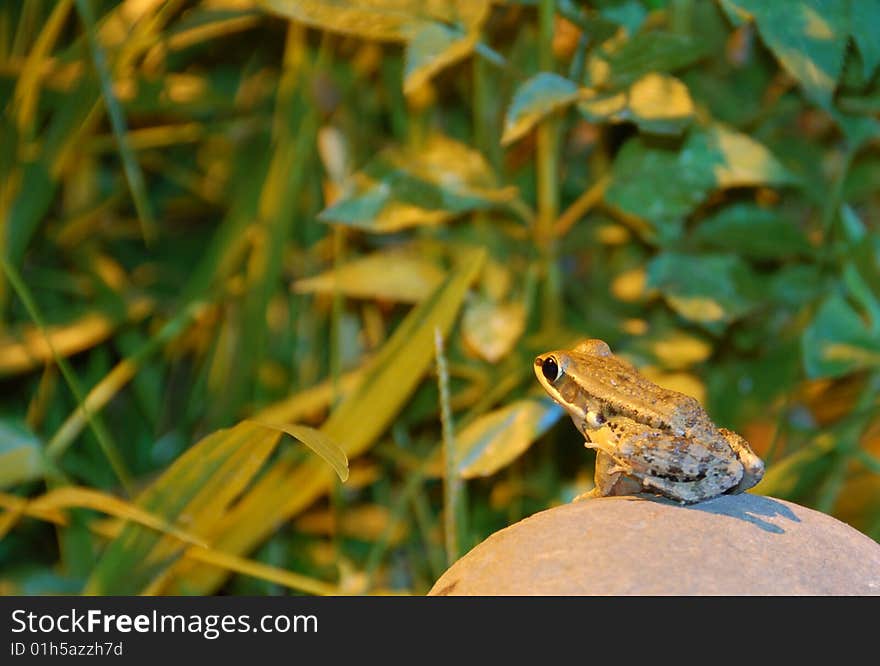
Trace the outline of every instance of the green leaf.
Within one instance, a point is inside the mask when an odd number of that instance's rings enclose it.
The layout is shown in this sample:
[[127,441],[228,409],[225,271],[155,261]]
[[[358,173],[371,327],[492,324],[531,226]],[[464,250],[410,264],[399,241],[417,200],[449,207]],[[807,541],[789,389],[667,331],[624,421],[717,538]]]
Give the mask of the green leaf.
[[711,173],[702,168],[684,168],[680,152],[653,146],[641,137],[634,137],[626,143],[616,156],[612,168],[612,180],[605,194],[605,201],[614,207],[651,223],[654,232],[662,238],[675,238],[679,235],[685,217],[693,211],[704,199],[714,184]]
[[643,131],[649,133],[678,135],[690,124],[694,116],[695,109],[687,87],[679,80],[671,76],[650,72],[635,82],[624,92],[602,94],[584,99],[578,103],[578,109],[589,119],[594,122],[612,122],[632,121]]
[[796,179],[772,154],[768,149],[747,135],[736,131],[716,123],[702,131],[692,131],[681,155],[681,164],[685,168],[709,169],[714,177],[714,186],[721,188],[764,185],[783,185],[795,183]]
[[612,179],[604,200],[624,212],[651,223],[653,230],[660,238],[673,239],[678,237],[685,217],[695,210],[713,189],[764,184],[782,184],[793,182],[794,178],[772,155],[765,147],[748,137],[719,125],[713,125],[706,128],[693,127],[680,150],[663,147],[639,137],[631,138],[618,153],[612,167]]
[[[764,339],[745,353],[717,355],[700,374],[707,382],[709,401],[707,408],[715,422],[722,425],[742,424],[766,419],[768,406],[785,397],[802,377],[800,348],[798,339],[784,338],[768,334],[773,324],[764,328]],[[755,330],[755,336],[762,336],[761,331]]]
[[317,293],[332,294],[337,291],[346,296],[355,298],[378,299],[399,302],[418,302],[426,299],[443,280],[444,275],[437,263],[418,253],[391,250],[377,252],[356,259],[312,277],[298,280],[294,283],[294,290],[298,293]]
[[880,62],[880,0],[850,0],[850,31],[862,57],[863,75],[866,80],[870,78]]
[[[589,40],[589,43],[596,44],[602,43],[616,34],[622,24],[631,34],[634,30],[625,25],[624,21],[616,18],[603,16],[602,13],[591,12],[587,13],[578,8],[572,0],[560,0],[557,4],[557,10],[560,15],[578,27],[583,37]],[[634,4],[638,6],[638,0],[632,0]],[[640,8],[643,15],[644,9]]]
[[600,88],[618,88],[627,86],[650,72],[673,72],[691,65],[709,53],[706,46],[700,39],[688,35],[659,31],[642,32],[627,41],[611,40],[599,48],[588,64],[589,86]]
[[667,252],[657,255],[647,267],[648,286],[658,289],[673,309],[686,319],[708,326],[726,324],[748,312],[759,303],[759,289],[755,278],[747,264],[735,254],[716,254],[692,255],[675,252]]
[[[827,109],[831,108],[832,96],[842,67],[850,26],[848,3],[837,0],[800,0],[788,2],[757,0],[720,0],[728,11],[752,17],[764,41],[783,66],[803,87],[806,94],[817,103]],[[876,42],[876,32],[869,37]]]
[[515,208],[518,202],[516,188],[499,186],[496,176],[483,156],[466,145],[440,135],[432,135],[421,146],[402,149],[394,147],[384,151],[353,177],[350,193],[320,213],[319,219],[379,233],[389,233],[410,227],[440,224],[466,212],[507,206]]
[[421,28],[409,42],[405,54],[405,65],[403,89],[405,94],[409,95],[416,91],[438,72],[471,53],[478,39],[478,32],[474,31],[465,34],[456,29],[440,23],[430,23]]
[[[279,441],[281,434],[255,423],[242,422],[233,428],[214,432],[195,444],[179,458],[137,498],[137,505],[151,514],[172,523],[185,518],[187,531],[197,536],[208,537],[223,516],[226,509],[250,483]],[[181,541],[165,537],[153,530],[128,523],[116,538],[109,544],[92,572],[84,590],[85,594],[139,594],[158,576],[180,557],[184,545]]]
[[867,233],[867,229],[864,223],[849,204],[845,204],[841,206],[840,217],[841,228],[848,243],[857,246],[865,237]]
[[488,3],[478,0],[434,0],[426,3],[421,0],[370,0],[366,2],[359,0],[258,0],[259,4],[271,11],[320,29],[354,35],[365,38],[386,41],[408,41],[428,25],[437,21],[449,24],[461,23],[469,27],[476,25],[484,18]]
[[697,106],[706,109],[712,118],[735,127],[747,127],[756,120],[763,109],[762,93],[771,83],[775,69],[767,67],[762,59],[752,58],[741,67],[728,65],[721,71],[713,67],[700,67],[689,70],[682,75]]
[[812,378],[842,376],[857,370],[872,367],[880,367],[880,339],[870,328],[858,313],[841,296],[835,295],[827,299],[818,310],[802,336],[802,352],[807,375]]
[[[868,266],[870,278],[866,279],[861,273],[857,255],[852,260],[845,263],[843,273],[843,281],[853,301],[867,316],[870,323],[869,329],[874,333],[880,335],[880,304],[876,293],[880,286],[877,281],[876,265]],[[863,264],[861,268],[866,268]]]
[[880,331],[880,261],[880,234],[868,232],[866,225],[860,220],[850,206],[843,205],[840,216],[841,226],[847,240],[847,259],[844,269],[844,279],[850,293],[857,304],[870,316],[873,329]]
[[541,120],[550,114],[567,106],[576,101],[580,93],[578,85],[565,77],[551,72],[540,72],[520,85],[516,90],[505,117],[503,134],[501,140],[502,145],[508,145],[521,138]]
[[456,453],[456,467],[461,477],[466,479],[493,474],[516,459],[526,451],[532,443],[557,422],[564,412],[560,406],[548,397],[519,400],[484,415],[474,421],[457,434],[455,443]]
[[46,473],[45,461],[42,450],[42,445],[38,438],[22,424],[7,420],[0,419],[0,490],[17,484],[33,480],[41,477]]
[[304,444],[331,466],[342,481],[347,481],[349,474],[348,458],[340,445],[319,430],[306,426],[294,424],[273,424],[251,421],[272,430],[287,434]]
[[608,3],[603,3],[600,9],[600,15],[606,19],[624,27],[630,35],[636,33],[643,23],[647,15],[647,11],[642,3],[637,0],[621,0],[623,1]]
[[741,203],[726,207],[719,213],[702,221],[693,234],[693,239],[708,246],[736,252],[742,255],[758,259],[772,259],[811,254],[812,249],[803,232],[792,223],[773,210],[746,203]]
[[880,123],[873,117],[853,115],[846,114],[834,109],[830,113],[842,130],[848,141],[850,150],[854,151],[861,147],[863,144],[880,135]]
[[825,280],[817,264],[789,264],[781,267],[774,275],[770,284],[770,294],[773,301],[792,307],[801,307],[816,300],[825,288]]

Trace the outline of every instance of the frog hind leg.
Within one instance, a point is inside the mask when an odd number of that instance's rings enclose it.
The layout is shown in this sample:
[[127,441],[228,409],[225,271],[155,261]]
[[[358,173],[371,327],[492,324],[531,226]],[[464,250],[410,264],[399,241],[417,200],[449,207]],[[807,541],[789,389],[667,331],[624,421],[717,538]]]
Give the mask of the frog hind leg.
[[707,478],[689,481],[675,481],[663,478],[653,477],[645,477],[642,481],[645,488],[682,504],[691,504],[710,499],[726,492],[715,479]]
[[722,455],[708,446],[682,438],[671,437],[667,432],[632,425],[624,421],[618,421],[615,425],[621,439],[615,457],[616,461],[630,469],[630,476],[640,480],[645,490],[659,494],[683,503],[693,503],[714,497],[730,491],[738,485],[742,479],[744,468],[737,455]]
[[743,475],[739,483],[726,492],[733,494],[740,493],[756,485],[762,478],[764,474],[764,461],[754,453],[745,439],[735,432],[719,427],[719,432],[725,439],[737,456],[743,467]]

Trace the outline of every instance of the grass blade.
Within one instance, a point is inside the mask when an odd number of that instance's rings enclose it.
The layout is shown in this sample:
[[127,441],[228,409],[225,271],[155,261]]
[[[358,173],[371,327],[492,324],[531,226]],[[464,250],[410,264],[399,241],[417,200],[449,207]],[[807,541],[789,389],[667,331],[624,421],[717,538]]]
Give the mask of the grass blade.
[[127,136],[127,126],[122,108],[113,90],[113,81],[104,50],[95,38],[96,28],[91,3],[87,0],[77,0],[76,5],[84,24],[94,64],[99,76],[102,92],[113,132],[116,139],[125,174],[132,196],[140,223],[144,241],[148,243],[156,237],[156,223],[147,194],[144,176]]
[[[161,518],[131,503],[107,494],[87,488],[66,486],[48,492],[30,501],[6,496],[6,500],[14,499],[21,502],[5,502],[8,511],[18,517],[26,515],[42,518],[47,517],[54,522],[59,519],[59,513],[69,508],[81,508],[90,509],[133,522],[182,542],[197,545],[204,545],[203,541]],[[1,522],[4,529],[0,529],[0,537],[14,525],[15,520]]]
[[[433,338],[435,327],[447,335],[458,314],[469,286],[481,269],[485,258],[485,251],[479,249],[462,256],[460,265],[431,296],[413,309],[365,369],[363,380],[343,400],[319,430],[341,444],[350,460],[368,449],[391,423],[430,367],[434,357]],[[301,462],[285,455],[263,476],[254,487],[224,518],[225,531],[212,542],[215,548],[231,554],[247,553],[273,532],[279,523],[291,518],[329,490],[334,476],[321,460],[309,459]],[[184,588],[189,592],[211,594],[224,580],[226,573],[218,568],[178,566],[174,579],[161,591],[167,594],[181,593]]]
[[[190,532],[209,542],[223,516],[223,511],[251,481],[278,443],[281,434],[252,423],[242,423],[233,428],[218,431],[204,438],[181,456],[137,499],[138,507],[171,522],[184,518]],[[85,592],[91,594],[137,594],[148,588],[154,578],[162,576],[165,569],[182,557],[182,546],[136,525],[127,525],[115,540],[109,544],[89,578]]]
[[256,423],[261,426],[290,436],[304,444],[324,460],[331,465],[342,482],[347,481],[349,473],[348,459],[342,447],[319,430],[307,426],[291,424],[277,425],[248,420],[247,422]]
[[97,416],[91,413],[85,405],[84,394],[72,369],[63,357],[59,355],[54,347],[43,320],[27,287],[16,269],[10,264],[6,258],[0,255],[0,263],[10,283],[22,301],[32,319],[45,338],[46,344],[51,354],[62,373],[79,406],[84,412],[101,448],[118,478],[126,488],[130,486],[130,476],[118,451],[110,439],[109,435]]

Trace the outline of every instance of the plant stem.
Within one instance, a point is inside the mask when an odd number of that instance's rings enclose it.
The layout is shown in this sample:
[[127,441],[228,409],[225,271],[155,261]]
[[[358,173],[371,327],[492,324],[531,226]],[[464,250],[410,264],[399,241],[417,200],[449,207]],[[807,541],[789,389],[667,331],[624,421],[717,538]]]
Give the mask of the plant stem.
[[338,276],[340,267],[344,261],[346,245],[344,228],[340,225],[336,225],[332,230],[333,238],[333,261],[334,281],[330,327],[331,336],[330,345],[330,372],[333,390],[332,406],[335,407],[340,398],[340,380],[341,374],[343,297],[339,287]]
[[598,180],[577,199],[565,210],[554,225],[554,234],[557,239],[566,234],[574,224],[584,217],[593,207],[601,201],[607,188],[610,183],[610,176],[606,174]]
[[440,400],[444,467],[444,527],[447,565],[451,565],[458,558],[458,504],[461,488],[461,482],[457,474],[454,452],[454,437],[452,417],[450,405],[448,373],[444,350],[443,336],[439,328],[435,328],[435,349]]
[[[560,318],[561,294],[561,282],[556,261],[556,246],[553,226],[558,214],[559,205],[558,190],[558,120],[551,116],[544,120],[537,129],[537,202],[538,212],[535,227],[535,241],[540,253],[544,279],[544,287],[542,309],[542,323],[545,328],[554,328]],[[555,11],[555,0],[541,0],[539,6],[539,43],[540,67],[542,71],[553,71],[554,66],[552,45]]]

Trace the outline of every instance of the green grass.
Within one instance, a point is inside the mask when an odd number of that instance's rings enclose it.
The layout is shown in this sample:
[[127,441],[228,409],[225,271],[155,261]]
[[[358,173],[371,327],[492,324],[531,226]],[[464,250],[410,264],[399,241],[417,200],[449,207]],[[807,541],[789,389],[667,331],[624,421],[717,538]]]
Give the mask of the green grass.
[[851,16],[847,3],[793,2],[782,16],[776,3],[748,0],[509,1],[458,0],[386,10],[383,4],[226,0],[154,3],[25,0],[0,6],[0,592],[135,594],[425,593],[452,558],[514,521],[588,490],[593,463],[572,426],[543,395],[531,372],[535,355],[586,337],[602,338],[656,381],[699,397],[715,421],[744,435],[767,462],[767,477],[755,490],[822,509],[880,540],[880,220],[877,16],[867,4]]

